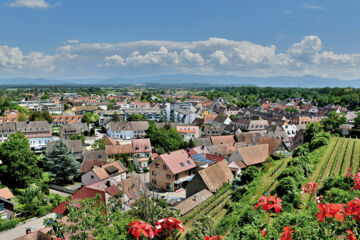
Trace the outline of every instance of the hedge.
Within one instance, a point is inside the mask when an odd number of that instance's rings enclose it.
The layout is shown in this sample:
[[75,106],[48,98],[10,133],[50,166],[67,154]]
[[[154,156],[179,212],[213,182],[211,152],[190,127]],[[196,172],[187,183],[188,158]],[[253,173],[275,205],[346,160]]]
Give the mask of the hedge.
[[16,227],[16,226],[18,223],[18,221],[14,219],[7,221],[0,221],[0,232],[6,230]]

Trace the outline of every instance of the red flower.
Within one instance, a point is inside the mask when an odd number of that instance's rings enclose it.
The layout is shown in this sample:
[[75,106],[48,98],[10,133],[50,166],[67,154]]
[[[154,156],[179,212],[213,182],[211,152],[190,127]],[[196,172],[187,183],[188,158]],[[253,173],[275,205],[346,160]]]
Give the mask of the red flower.
[[172,217],[169,218],[163,219],[156,221],[155,223],[155,235],[156,235],[167,230],[179,229],[182,231],[184,231],[184,226],[183,228],[182,222]]
[[302,191],[302,192],[306,193],[310,193],[314,195],[318,187],[318,184],[315,182],[310,182],[308,183],[304,186],[301,187]]
[[349,234],[347,237],[347,239],[352,240],[357,240],[357,239],[354,234],[350,229],[347,229],[347,230]]
[[262,236],[265,237],[266,235],[266,228],[262,229],[261,231],[261,229],[259,230]]
[[204,240],[223,240],[223,236],[213,236],[209,237],[211,236],[208,236],[204,237]]
[[293,239],[292,237],[292,233],[295,231],[290,229],[294,226],[287,226],[283,228],[283,230],[284,232],[280,234],[281,238],[280,240],[291,240]]
[[353,215],[353,219],[360,222],[360,200],[359,198],[355,198],[354,200],[348,202],[348,205],[346,209],[345,210],[346,216],[348,216]]
[[355,184],[354,182],[354,188],[352,190],[355,188],[355,189],[360,190],[360,172],[359,172],[355,175],[354,180]]
[[267,211],[268,211],[273,208],[275,212],[276,213],[277,213],[283,210],[281,204],[282,200],[279,198],[275,198],[274,196],[270,196],[269,198],[265,195],[264,195],[260,197],[257,204],[255,205],[254,209],[256,209],[260,206],[262,206],[262,210]]
[[324,204],[320,203],[318,205],[320,212],[316,214],[316,216],[321,223],[325,218],[330,218],[334,217],[335,219],[339,219],[342,223],[344,220],[344,207],[343,209],[344,204],[332,204],[328,203]]
[[148,237],[153,238],[154,236],[153,227],[148,223],[142,221],[136,220],[135,221],[128,224],[130,226],[128,231],[128,235],[130,233],[137,239],[139,239],[142,234],[144,237]]
[[351,177],[351,172],[352,168],[351,166],[348,170],[348,171],[346,175],[347,178]]

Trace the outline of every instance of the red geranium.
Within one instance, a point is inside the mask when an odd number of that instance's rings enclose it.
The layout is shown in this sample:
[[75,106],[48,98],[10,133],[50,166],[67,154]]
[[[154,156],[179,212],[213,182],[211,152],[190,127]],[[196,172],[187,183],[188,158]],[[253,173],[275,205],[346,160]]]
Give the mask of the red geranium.
[[174,229],[179,229],[182,231],[184,231],[184,226],[183,228],[182,222],[172,217],[168,218],[167,218],[159,220],[156,222],[155,223],[155,235],[157,235],[160,233],[165,232],[168,230],[170,231]]
[[266,228],[262,229],[261,231],[261,229],[259,230],[262,236],[265,237],[266,235]]
[[347,239],[352,240],[357,240],[357,239],[354,234],[350,229],[347,229],[347,230],[349,234],[347,237]]
[[354,200],[348,202],[348,204],[345,210],[346,215],[348,216],[352,215],[354,220],[355,220],[360,222],[360,200],[359,198],[355,198]]
[[347,178],[351,177],[352,174],[351,173],[352,168],[351,166],[348,170],[347,174],[346,175]]
[[281,235],[281,239],[279,240],[290,240],[294,239],[292,237],[292,233],[295,231],[291,229],[293,226],[287,226],[283,228],[283,230],[284,232],[279,235]]
[[356,190],[360,190],[360,172],[359,172],[355,175],[354,180],[355,184],[354,182],[354,187],[353,190],[355,187]]
[[304,186],[301,187],[302,191],[302,192],[306,193],[310,193],[314,195],[319,186],[318,185],[316,182],[310,182],[308,183]]
[[335,219],[339,219],[342,223],[344,220],[344,204],[334,204],[328,203],[324,204],[320,203],[318,205],[320,212],[316,214],[316,216],[321,223],[325,218],[330,218],[334,217]]
[[208,236],[204,237],[204,240],[223,240],[223,236],[213,236],[209,237],[211,236]]
[[267,211],[271,210],[269,209],[274,209],[275,213],[278,213],[283,210],[281,204],[282,200],[280,198],[276,198],[273,196],[268,197],[265,195],[264,195],[260,197],[257,204],[255,205],[254,209],[256,209],[260,206],[262,206],[262,210]]
[[154,237],[154,233],[153,228],[150,224],[142,221],[136,220],[135,221],[128,224],[130,226],[128,231],[128,235],[130,233],[137,239],[139,239],[142,234],[144,237],[148,237],[152,238]]

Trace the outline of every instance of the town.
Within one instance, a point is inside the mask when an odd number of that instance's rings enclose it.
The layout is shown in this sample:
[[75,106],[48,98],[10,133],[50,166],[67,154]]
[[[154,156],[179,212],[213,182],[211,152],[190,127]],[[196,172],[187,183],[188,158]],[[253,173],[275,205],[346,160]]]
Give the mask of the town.
[[[21,240],[56,239],[129,239],[127,224],[136,219],[152,224],[161,219],[175,218],[183,224],[173,228],[184,230],[177,237],[183,239],[203,239],[216,234],[223,235],[233,228],[231,237],[242,236],[243,227],[232,227],[233,215],[243,216],[245,208],[260,196],[270,193],[283,198],[284,209],[300,209],[311,201],[308,197],[300,197],[301,185],[308,179],[327,182],[321,191],[337,187],[327,177],[345,176],[352,169],[354,175],[359,167],[360,143],[357,139],[360,132],[360,116],[358,112],[359,91],[351,88],[337,89],[290,89],[247,87],[210,89],[122,87],[80,87],[76,88],[44,87],[40,88],[3,88],[1,96],[0,141],[0,238]],[[175,239],[176,232],[163,230],[167,237],[158,239]],[[152,236],[150,232],[143,232],[143,237]],[[359,196],[358,189],[352,193]],[[332,190],[335,197],[339,194]],[[235,209],[242,203],[241,209]],[[350,93],[354,98],[347,98]]]

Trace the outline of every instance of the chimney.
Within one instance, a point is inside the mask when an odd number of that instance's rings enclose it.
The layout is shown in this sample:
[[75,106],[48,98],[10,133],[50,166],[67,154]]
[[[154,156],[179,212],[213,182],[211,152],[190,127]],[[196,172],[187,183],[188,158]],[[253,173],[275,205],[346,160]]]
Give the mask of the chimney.
[[171,151],[169,149],[168,154],[169,156],[171,152]]
[[106,181],[106,186],[109,187],[110,187],[110,180]]
[[197,196],[195,195],[193,199],[196,203],[197,200]]
[[31,228],[29,227],[27,228],[26,229],[26,235],[31,233]]

